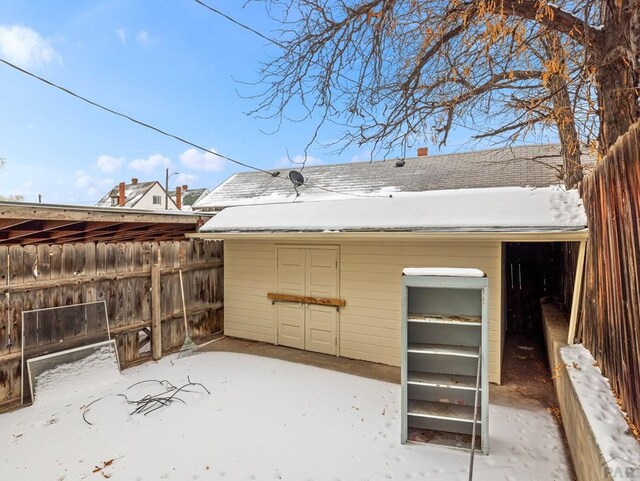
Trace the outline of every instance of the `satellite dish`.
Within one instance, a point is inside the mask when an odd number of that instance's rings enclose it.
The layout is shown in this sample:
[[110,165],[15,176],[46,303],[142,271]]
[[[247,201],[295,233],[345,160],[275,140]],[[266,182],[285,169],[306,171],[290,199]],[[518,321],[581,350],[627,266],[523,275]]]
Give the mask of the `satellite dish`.
[[303,176],[300,172],[294,170],[290,170],[288,175],[290,179],[294,186],[295,187],[297,187],[303,185],[305,180]]

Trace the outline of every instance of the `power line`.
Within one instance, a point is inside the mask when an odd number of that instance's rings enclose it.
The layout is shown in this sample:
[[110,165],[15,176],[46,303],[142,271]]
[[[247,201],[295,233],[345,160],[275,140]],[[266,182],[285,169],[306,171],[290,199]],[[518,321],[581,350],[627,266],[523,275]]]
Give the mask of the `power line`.
[[[193,0],[198,4],[206,8],[212,12],[222,17],[248,31],[285,50],[288,48],[282,43],[265,35],[253,28],[235,19],[229,15],[207,4],[201,0]],[[352,83],[357,83],[340,72],[336,72],[336,75]],[[320,61],[311,59],[310,62],[311,63],[324,69],[323,65]],[[305,159],[302,163],[301,172],[306,167],[306,156]]]
[[313,183],[305,182],[305,186],[309,188],[313,188],[340,195],[355,197],[362,198],[392,198],[393,196],[389,194],[388,195],[370,194],[358,194],[347,192],[342,192],[323,187],[320,186]]
[[65,93],[102,110],[130,121],[136,124],[156,132],[202,151],[208,153],[236,164],[256,171],[262,172],[270,176],[275,177],[274,173],[269,172],[265,170],[211,150],[197,144],[177,135],[168,132],[152,125],[136,119],[128,115],[105,106],[95,101],[89,99],[70,90],[20,67],[0,57],[0,62],[22,73],[38,80]]
[[251,27],[247,25],[240,22],[232,17],[209,5],[200,0],[193,0],[197,3],[218,15],[221,16],[244,29],[249,31],[266,40],[282,48],[285,48],[283,44],[265,35]]
[[[156,132],[190,146],[224,159],[236,164],[268,175],[284,181],[290,180],[279,176],[279,172],[271,172],[213,151],[181,137],[139,120],[89,99],[70,90],[20,67],[0,57],[0,62],[24,74],[29,76],[78,99],[102,110],[130,121],[136,124]],[[378,197],[376,196],[363,195],[337,191],[316,185],[312,183],[307,183],[307,187],[318,189],[335,194],[356,197]]]

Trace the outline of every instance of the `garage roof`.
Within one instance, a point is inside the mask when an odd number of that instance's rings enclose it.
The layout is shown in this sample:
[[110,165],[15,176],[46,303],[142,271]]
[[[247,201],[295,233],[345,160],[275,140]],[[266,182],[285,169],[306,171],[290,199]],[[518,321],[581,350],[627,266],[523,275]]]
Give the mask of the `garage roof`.
[[504,232],[526,231],[531,232],[585,230],[586,218],[582,202],[577,191],[567,191],[560,187],[531,188],[513,187],[451,190],[414,193],[399,193],[391,195],[328,201],[232,207],[225,209],[210,220],[200,229],[199,233],[230,233],[303,232],[329,233],[334,232],[422,232],[427,231],[450,232],[479,232],[483,231]]

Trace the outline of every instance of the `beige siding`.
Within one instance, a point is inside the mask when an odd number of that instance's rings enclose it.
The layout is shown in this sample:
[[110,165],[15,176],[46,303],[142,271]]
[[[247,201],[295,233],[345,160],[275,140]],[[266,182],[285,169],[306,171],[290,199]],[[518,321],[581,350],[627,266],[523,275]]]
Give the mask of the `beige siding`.
[[225,262],[224,281],[225,313],[224,330],[226,335],[272,343],[275,343],[275,332],[274,309],[271,303],[266,296],[267,292],[274,291],[275,281],[275,248],[273,243],[259,242],[230,241],[224,243],[224,254]]
[[[400,365],[401,301],[401,271],[406,266],[429,267],[465,267],[482,269],[488,276],[490,284],[489,335],[489,369],[491,382],[500,382],[500,369],[502,340],[501,317],[501,245],[499,241],[441,241],[347,241],[329,243],[340,247],[340,298],[346,299],[346,306],[340,309],[339,328],[339,352],[341,356],[393,365]],[[225,240],[225,331],[227,335],[275,343],[274,308],[266,297],[267,292],[274,290],[276,276],[275,269],[275,243],[267,241]],[[323,245],[315,242],[308,245]]]

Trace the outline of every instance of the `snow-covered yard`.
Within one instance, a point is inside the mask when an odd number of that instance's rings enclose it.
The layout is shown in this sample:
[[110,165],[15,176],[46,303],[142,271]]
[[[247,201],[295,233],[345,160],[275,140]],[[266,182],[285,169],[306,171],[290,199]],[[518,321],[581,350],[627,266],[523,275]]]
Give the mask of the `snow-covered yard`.
[[[48,385],[31,407],[0,416],[0,480],[77,480],[81,479],[148,480],[168,479],[179,480],[321,480],[342,481],[405,479],[467,480],[468,452],[429,445],[401,445],[399,413],[400,386],[290,362],[235,353],[209,352],[182,359],[173,356],[117,374],[100,363],[85,363],[82,370],[74,369],[71,376],[59,376],[55,386]],[[477,455],[474,480],[570,480],[557,425],[544,409],[534,410],[492,405],[490,411],[491,455]],[[140,381],[167,380],[179,387],[187,378],[203,384],[212,394],[198,388],[178,395],[186,404],[177,402],[147,415],[129,413],[135,408],[117,393],[125,393],[129,399],[164,391],[158,382],[146,382],[127,389]],[[91,374],[93,381],[85,382],[80,373]]]

